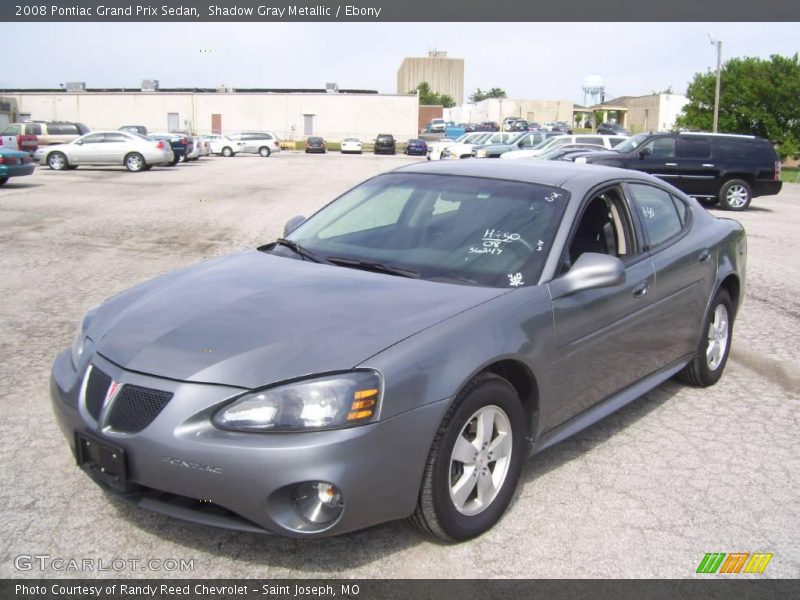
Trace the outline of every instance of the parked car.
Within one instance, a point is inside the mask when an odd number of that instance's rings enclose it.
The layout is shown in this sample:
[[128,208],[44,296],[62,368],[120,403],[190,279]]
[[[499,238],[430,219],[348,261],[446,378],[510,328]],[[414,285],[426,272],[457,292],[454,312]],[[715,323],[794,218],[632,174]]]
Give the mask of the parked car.
[[80,137],[70,143],[41,147],[35,152],[35,160],[42,164],[47,164],[51,169],[58,170],[73,169],[83,165],[121,165],[133,172],[148,170],[153,166],[172,164],[174,155],[168,143],[163,140],[157,140],[134,133],[122,131],[96,131]]
[[19,133],[23,133],[27,135],[35,135],[39,146],[43,146],[67,143],[74,140],[90,131],[88,127],[81,123],[62,121],[47,121],[35,120],[11,125],[5,129],[7,130],[15,125],[20,127]]
[[405,155],[415,155],[426,156],[428,148],[426,140],[414,138],[416,139],[409,139],[406,144],[404,151]]
[[618,124],[614,123],[600,123],[597,127],[596,133],[600,134],[609,135],[623,135],[628,136],[629,132],[625,128]]
[[124,125],[119,128],[120,131],[125,131],[133,133],[137,133],[144,136],[148,136],[148,132],[146,127],[142,125]]
[[359,138],[353,137],[347,137],[342,140],[340,148],[341,153],[355,153],[362,154],[362,143]]
[[[539,160],[571,160],[576,156],[585,154],[587,152],[596,151],[598,146],[591,144],[570,143],[551,148],[532,158]],[[507,155],[503,155],[505,158]]]
[[483,132],[478,137],[472,138],[465,141],[452,144],[442,150],[441,155],[441,160],[469,158],[472,157],[474,147],[483,144],[493,137],[501,136],[513,136],[512,132],[505,132],[501,134],[496,134],[489,132]]
[[17,150],[4,146],[0,146],[0,186],[6,184],[11,177],[30,175],[34,172],[35,167],[28,152]]
[[203,140],[208,141],[211,153],[224,156],[225,157],[233,157],[240,149],[243,143],[220,134],[209,134],[202,136]]
[[474,155],[479,158],[498,158],[503,154],[510,151],[532,148],[550,137],[556,136],[561,134],[557,132],[545,131],[536,131],[534,132],[522,132],[504,142],[506,143],[486,145],[475,148]]
[[781,162],[771,143],[761,137],[740,135],[682,132],[678,133],[640,134],[632,137],[618,145],[610,152],[592,153],[576,157],[575,162],[614,166],[650,173],[669,182],[682,191],[709,204],[721,203],[723,208],[736,211],[746,210],[753,197],[778,194],[783,187],[780,178]]
[[172,166],[184,161],[189,151],[189,138],[185,135],[181,133],[163,132],[150,132],[147,137],[151,139],[164,142],[170,146],[173,154],[173,159],[168,163]]
[[392,134],[378,134],[374,143],[374,154],[384,153],[395,154],[396,148],[395,140]]
[[24,133],[24,126],[17,124],[6,127],[0,135],[0,147],[4,147],[10,150],[17,150],[25,152],[31,155],[38,149],[38,136]]
[[553,131],[560,132],[566,134],[572,134],[573,130],[571,126],[567,123],[563,121],[555,121],[552,125],[550,130]]
[[[512,499],[526,459],[592,425],[675,375],[694,386],[711,386],[721,379],[731,349],[733,328],[745,287],[746,237],[739,222],[714,217],[693,200],[665,182],[643,173],[568,163],[470,160],[412,164],[366,180],[305,220],[298,216],[287,223],[284,239],[157,277],[108,299],[85,315],[72,346],[55,358],[49,387],[56,419],[78,466],[107,492],[146,508],[198,523],[303,538],[329,536],[409,517],[426,532],[444,540],[465,540],[484,533],[500,519]],[[696,390],[692,402],[703,403],[703,391]]]
[[446,121],[442,118],[433,118],[428,124],[426,130],[430,133],[444,133],[446,126]]
[[305,153],[326,153],[326,147],[325,142],[323,138],[318,136],[312,136],[306,139],[305,146]]
[[431,142],[428,146],[427,156],[428,160],[441,160],[443,151],[451,145],[457,143],[471,143],[484,136],[486,132],[472,132],[470,133],[466,133],[453,139],[446,138],[437,142]]
[[210,145],[208,141],[201,138],[201,136],[191,136],[191,144],[189,152],[186,158],[187,161],[195,161],[210,154]]
[[242,132],[233,133],[228,136],[231,140],[241,142],[237,152],[245,153],[258,154],[263,157],[269,157],[272,153],[276,153],[281,151],[278,138],[273,132],[253,131],[244,131]]
[[551,130],[556,135],[553,137],[549,137],[532,148],[506,152],[500,157],[504,159],[519,159],[536,157],[545,152],[555,147],[570,144],[582,144],[593,145],[600,149],[610,149],[627,139],[627,136],[614,136],[591,134],[565,135],[560,135],[558,130]]
[[523,119],[517,119],[510,124],[508,128],[509,131],[524,132],[529,130],[529,124],[527,120]]
[[485,131],[496,132],[500,130],[500,126],[496,122],[490,121],[485,121],[480,123],[476,131]]

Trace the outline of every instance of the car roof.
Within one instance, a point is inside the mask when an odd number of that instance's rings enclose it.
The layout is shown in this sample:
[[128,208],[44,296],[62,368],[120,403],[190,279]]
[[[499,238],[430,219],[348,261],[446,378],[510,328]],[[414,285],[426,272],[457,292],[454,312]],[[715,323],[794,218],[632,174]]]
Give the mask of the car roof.
[[475,159],[460,161],[437,161],[417,163],[393,170],[394,173],[412,173],[465,176],[500,179],[560,187],[565,187],[568,182],[570,187],[585,189],[611,179],[639,179],[645,181],[653,181],[653,177],[637,171],[599,165],[564,163],[545,161],[540,164],[536,161],[502,161],[490,159]]

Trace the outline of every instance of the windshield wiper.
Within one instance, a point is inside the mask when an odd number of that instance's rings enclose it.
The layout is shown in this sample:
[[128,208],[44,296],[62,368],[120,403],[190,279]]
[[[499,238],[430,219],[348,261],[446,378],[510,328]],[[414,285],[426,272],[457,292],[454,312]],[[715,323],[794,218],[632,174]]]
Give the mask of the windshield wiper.
[[283,238],[279,238],[275,241],[275,245],[282,245],[287,247],[304,258],[317,263],[323,263],[325,261],[316,255],[316,254],[293,241]]
[[384,264],[378,262],[358,259],[345,257],[329,256],[326,260],[330,263],[342,266],[406,277],[413,278],[419,278],[421,274],[412,270]]

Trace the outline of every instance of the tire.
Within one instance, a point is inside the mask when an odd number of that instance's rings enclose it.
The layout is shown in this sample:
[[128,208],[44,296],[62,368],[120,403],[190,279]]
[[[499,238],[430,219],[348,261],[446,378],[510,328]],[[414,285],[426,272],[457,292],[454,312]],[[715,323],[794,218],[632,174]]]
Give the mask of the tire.
[[148,164],[143,169],[143,171],[148,171],[152,169],[154,165]]
[[0,177],[0,186],[1,186],[7,183],[9,179],[9,177]]
[[719,196],[719,201],[722,207],[727,210],[736,211],[743,211],[747,209],[752,199],[752,193],[750,185],[746,181],[739,179],[733,179],[725,182],[720,189]]
[[728,293],[725,289],[720,289],[715,296],[703,321],[701,336],[696,354],[693,360],[677,374],[677,378],[685,383],[700,387],[708,387],[718,382],[721,377],[727,362],[731,346],[734,318],[734,314],[732,302]]
[[260,156],[265,158],[270,156],[271,152],[269,147],[261,147],[258,152]]
[[226,146],[222,150],[221,154],[225,157],[230,157],[234,156],[235,153],[233,152],[231,148]]
[[53,152],[48,155],[47,160],[48,165],[51,169],[56,170],[65,170],[69,168],[69,164],[66,157],[63,153],[59,152]]
[[126,168],[131,172],[140,172],[147,166],[144,158],[141,154],[137,153],[130,153],[125,157],[124,162]]
[[78,165],[70,165],[66,168],[69,170],[74,170],[78,169]]
[[[492,527],[500,518],[509,504],[517,485],[526,451],[524,411],[516,392],[508,381],[498,376],[489,373],[479,375],[460,392],[445,416],[434,439],[425,467],[417,507],[410,520],[427,533],[444,541],[461,541],[480,535]],[[477,424],[481,419],[491,419],[491,431]],[[505,453],[503,457],[498,457],[487,450],[504,439],[494,450]],[[458,460],[455,456],[459,450],[466,460]]]

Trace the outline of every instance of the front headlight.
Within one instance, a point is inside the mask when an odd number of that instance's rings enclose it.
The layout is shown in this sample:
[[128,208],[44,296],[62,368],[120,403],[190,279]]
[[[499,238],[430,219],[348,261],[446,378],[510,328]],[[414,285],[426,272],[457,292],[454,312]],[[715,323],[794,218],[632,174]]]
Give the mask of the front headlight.
[[382,388],[380,376],[375,371],[365,370],[331,375],[278,386],[246,394],[224,407],[213,416],[213,423],[220,428],[256,432],[283,431],[301,431],[349,427],[373,422],[378,418]]

